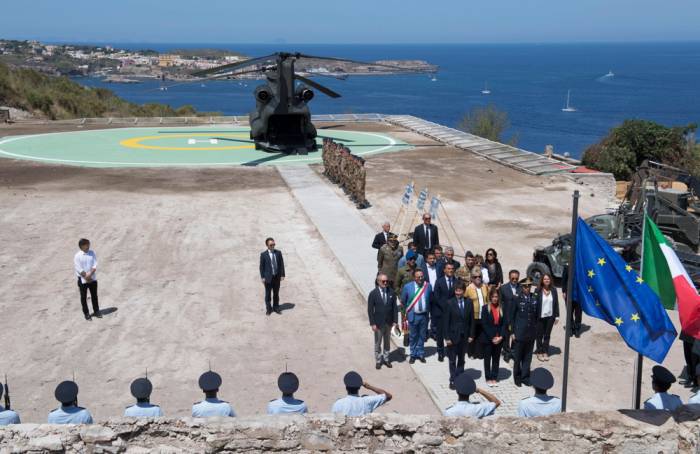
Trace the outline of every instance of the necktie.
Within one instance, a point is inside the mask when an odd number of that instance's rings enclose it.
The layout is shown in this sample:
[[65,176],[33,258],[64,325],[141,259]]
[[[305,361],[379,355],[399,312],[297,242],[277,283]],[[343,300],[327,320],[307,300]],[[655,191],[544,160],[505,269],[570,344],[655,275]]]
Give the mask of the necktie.
[[385,305],[387,303],[386,290],[384,289],[381,290],[382,296],[382,298]]
[[431,246],[430,230],[428,226],[426,225],[424,225],[425,229],[425,233],[427,240],[427,249],[430,249],[432,245]]
[[464,316],[464,312],[463,299],[460,299],[459,301],[459,305],[460,313],[463,317]]
[[270,254],[271,259],[272,271],[273,275],[275,275],[277,274],[277,270],[276,259],[274,252],[271,251]]
[[452,278],[450,278],[452,277],[448,278],[448,291],[451,291],[453,283],[452,282]]
[[[421,312],[422,313],[424,309],[423,308],[423,298],[422,295],[418,305],[419,312]],[[419,288],[416,284],[416,290],[420,289]]]

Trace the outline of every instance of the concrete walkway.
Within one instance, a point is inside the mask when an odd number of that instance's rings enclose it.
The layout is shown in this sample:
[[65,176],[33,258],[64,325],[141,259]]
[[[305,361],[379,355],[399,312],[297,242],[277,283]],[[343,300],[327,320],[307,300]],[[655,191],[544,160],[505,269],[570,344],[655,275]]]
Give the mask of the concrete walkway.
[[[308,166],[278,167],[278,171],[317,229],[348,274],[359,292],[365,297],[373,289],[377,266],[376,261],[376,251],[370,247],[371,241],[376,232],[365,222],[352,204],[346,199],[340,198],[330,185]],[[447,359],[443,362],[438,362],[435,352],[435,343],[431,340],[426,344],[427,360],[425,364],[418,362],[410,366],[425,386],[437,407],[442,411],[456,400],[456,393],[448,387],[449,376]],[[516,416],[518,402],[533,393],[532,388],[526,387],[518,388],[513,383],[509,364],[502,362],[499,377],[500,381],[496,387],[488,389],[483,378],[483,361],[467,359],[466,369],[476,380],[478,386],[493,392],[504,403],[497,411],[498,416]],[[474,401],[482,396],[473,396]],[[404,346],[398,346],[402,351]],[[400,367],[409,363],[404,362]]]

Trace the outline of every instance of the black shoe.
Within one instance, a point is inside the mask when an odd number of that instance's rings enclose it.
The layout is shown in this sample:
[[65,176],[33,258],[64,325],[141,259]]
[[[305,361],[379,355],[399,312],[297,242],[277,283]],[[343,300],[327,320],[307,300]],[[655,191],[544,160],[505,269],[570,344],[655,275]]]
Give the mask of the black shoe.
[[85,320],[90,321],[91,321],[92,318],[90,314],[84,314]]
[[449,387],[451,390],[455,390],[456,388],[455,384],[452,382],[449,383]]
[[278,314],[280,314],[283,312],[278,308],[274,308],[273,311]]
[[385,360],[383,361],[384,365],[388,368],[392,368],[393,367],[391,363],[389,361]]
[[530,387],[531,385],[530,381],[528,380],[530,379],[523,379],[522,381],[522,385],[523,384],[526,386]]
[[442,354],[439,354],[438,356],[438,360],[439,362],[443,362],[444,360],[444,356],[446,355]]
[[517,387],[521,387],[522,386],[522,382],[518,379],[514,379],[514,382]]
[[410,357],[409,362],[409,364],[413,364],[415,363],[415,359],[417,358],[414,357]]
[[426,363],[426,361],[424,357],[420,357],[419,359],[421,362],[422,363]]
[[272,311],[273,310],[267,310],[266,313],[267,316],[271,315]]
[[375,365],[375,367],[377,370],[381,369],[381,362],[377,362]]
[[102,318],[102,314],[100,312],[96,312],[95,315],[98,318]]
[[576,338],[580,338],[581,334],[581,330],[579,329],[577,329],[574,334]]

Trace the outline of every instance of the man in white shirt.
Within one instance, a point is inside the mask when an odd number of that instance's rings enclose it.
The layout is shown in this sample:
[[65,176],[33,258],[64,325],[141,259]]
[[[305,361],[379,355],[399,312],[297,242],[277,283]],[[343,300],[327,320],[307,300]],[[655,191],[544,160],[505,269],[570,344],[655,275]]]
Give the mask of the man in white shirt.
[[91,320],[91,316],[88,309],[87,302],[87,293],[89,289],[94,315],[99,318],[102,318],[99,307],[97,289],[97,279],[96,275],[97,261],[95,252],[90,249],[90,241],[84,238],[79,240],[79,250],[74,257],[74,268],[77,278],[77,283],[79,288],[81,305],[86,320]]
[[643,408],[646,410],[662,410],[673,411],[684,404],[682,402],[678,395],[668,393],[672,383],[676,381],[675,376],[669,370],[662,366],[657,365],[652,368],[652,387],[655,394],[644,402]]
[[[501,406],[501,401],[492,394],[478,388],[473,380],[467,373],[463,373],[455,379],[455,386],[458,397],[458,402],[447,408],[444,412],[444,416],[459,417],[473,417],[479,419],[484,417],[493,415],[497,407]],[[486,402],[476,403],[469,402],[470,394],[478,393],[486,399]]]

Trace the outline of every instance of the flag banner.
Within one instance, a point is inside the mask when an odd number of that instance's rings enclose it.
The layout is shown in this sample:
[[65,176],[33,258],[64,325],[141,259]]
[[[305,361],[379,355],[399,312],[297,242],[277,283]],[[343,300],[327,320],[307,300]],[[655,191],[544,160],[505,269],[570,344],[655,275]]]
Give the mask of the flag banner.
[[601,319],[616,327],[620,335],[630,348],[658,363],[662,363],[674,341],[677,333],[658,296],[633,269],[611,246],[580,218],[577,222],[577,230],[573,298],[580,303],[587,315]]
[[424,188],[419,194],[417,202],[417,208],[419,211],[423,211],[424,209],[425,202],[428,196],[428,189]]
[[414,185],[413,183],[409,183],[406,187],[404,193],[402,197],[402,204],[406,206],[409,206],[411,200],[413,195],[414,189]]
[[678,309],[681,329],[685,333],[696,338],[700,338],[700,297],[689,275],[676,254],[660,230],[648,215],[645,215],[645,220],[643,244],[643,262],[642,277],[659,297],[665,308],[670,309]]
[[441,203],[438,197],[437,196],[433,196],[431,200],[429,211],[431,216],[434,220],[438,218],[438,209]]

